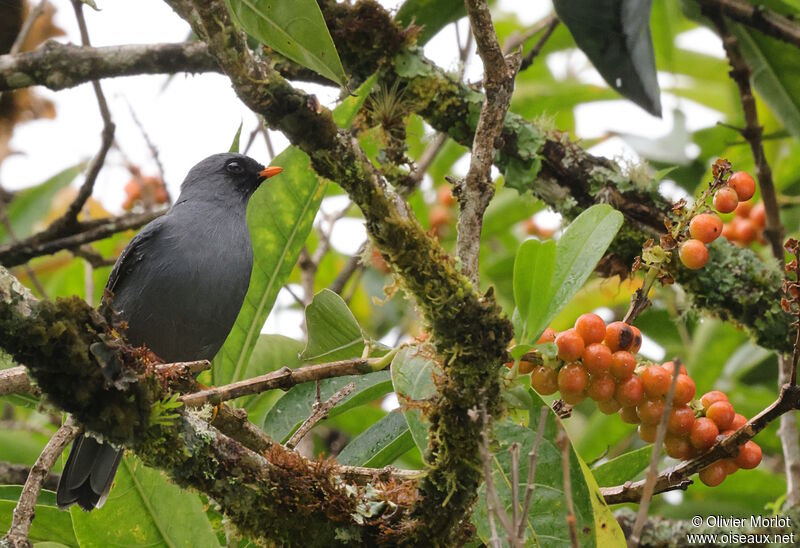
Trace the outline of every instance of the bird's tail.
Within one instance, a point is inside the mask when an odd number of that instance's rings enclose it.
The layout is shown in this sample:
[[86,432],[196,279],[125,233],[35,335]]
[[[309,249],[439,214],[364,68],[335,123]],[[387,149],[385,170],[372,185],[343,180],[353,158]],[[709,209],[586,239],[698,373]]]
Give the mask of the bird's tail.
[[57,489],[57,506],[63,510],[76,503],[83,509],[87,511],[101,507],[105,501],[112,485],[123,451],[108,444],[99,442],[93,438],[83,435],[73,443]]

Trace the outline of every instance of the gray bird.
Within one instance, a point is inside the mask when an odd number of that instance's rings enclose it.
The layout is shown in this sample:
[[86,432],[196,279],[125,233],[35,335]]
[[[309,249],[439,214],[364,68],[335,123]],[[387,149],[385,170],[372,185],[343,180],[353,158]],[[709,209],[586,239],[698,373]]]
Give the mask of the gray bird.
[[[263,166],[245,155],[226,153],[210,156],[193,167],[182,184],[179,198],[166,214],[148,224],[125,248],[113,268],[106,286],[112,293],[112,307],[127,324],[126,338],[130,343],[147,347],[166,362],[212,359],[221,347],[234,324],[248,288],[253,262],[253,253],[246,220],[246,208],[249,199],[263,181],[280,172],[281,168]],[[109,492],[123,451],[85,435],[74,442],[57,489],[57,504],[62,509],[76,503],[86,511],[102,506]]]

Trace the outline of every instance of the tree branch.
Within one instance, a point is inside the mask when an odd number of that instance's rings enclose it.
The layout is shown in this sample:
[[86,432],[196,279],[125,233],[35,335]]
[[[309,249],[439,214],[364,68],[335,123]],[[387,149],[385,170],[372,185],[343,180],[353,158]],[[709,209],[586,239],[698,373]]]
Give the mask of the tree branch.
[[56,253],[62,250],[75,250],[88,243],[106,238],[116,233],[141,227],[164,214],[167,210],[163,209],[148,212],[127,214],[122,216],[96,220],[80,222],[74,227],[70,228],[67,235],[52,235],[42,232],[23,240],[0,247],[0,263],[8,267],[15,266],[26,262],[34,257]]
[[72,425],[69,421],[59,429],[48,442],[31,469],[23,487],[18,503],[14,510],[11,525],[7,534],[4,539],[9,547],[29,548],[33,545],[28,538],[29,531],[34,517],[36,501],[43,484],[55,462],[60,456],[66,446],[81,432],[82,428]]
[[[31,468],[25,465],[6,462],[0,462],[0,485],[24,485],[30,473]],[[47,474],[42,483],[42,488],[53,491],[55,491],[57,487],[60,478],[60,474],[51,472]]]
[[460,212],[458,222],[457,254],[462,263],[462,271],[472,282],[475,287],[479,287],[478,261],[484,213],[494,194],[494,188],[490,176],[496,140],[500,134],[514,88],[514,79],[520,63],[519,53],[511,54],[508,59],[504,57],[498,42],[486,0],[464,0],[484,69],[484,86],[486,93],[481,109],[472,146],[470,166],[463,185],[456,194],[460,205]]

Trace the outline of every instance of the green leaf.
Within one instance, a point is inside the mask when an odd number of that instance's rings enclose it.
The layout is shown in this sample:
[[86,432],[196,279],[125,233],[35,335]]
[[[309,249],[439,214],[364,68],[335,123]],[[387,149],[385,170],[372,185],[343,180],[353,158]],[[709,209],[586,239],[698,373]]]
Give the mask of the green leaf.
[[[315,383],[309,382],[292,387],[269,411],[264,422],[263,428],[268,434],[281,443],[285,442],[300,425],[311,413],[316,391]],[[332,418],[356,406],[372,401],[389,393],[392,389],[390,376],[388,371],[381,371],[373,373],[334,378],[320,381],[320,396],[322,401],[326,400],[349,383],[354,382],[357,388],[352,392],[338,405],[329,411],[328,418]]]
[[595,479],[600,486],[605,487],[615,486],[634,479],[637,475],[648,467],[652,452],[652,444],[647,446],[625,453],[598,466],[592,470]]
[[324,289],[315,295],[311,303],[306,308],[305,314],[308,331],[308,342],[301,355],[301,362],[306,363],[323,363],[351,358],[360,357],[364,349],[365,339],[361,329],[352,313],[343,299],[337,293]]
[[458,20],[466,15],[465,3],[460,0],[406,0],[397,12],[395,19],[405,27],[412,23],[423,28],[417,38],[417,43],[421,46],[426,43],[445,26],[450,23]]
[[232,16],[249,35],[257,39],[284,56],[300,64],[341,85],[345,85],[347,79],[339,57],[319,6],[315,0],[225,0]]
[[530,344],[536,341],[539,335],[564,306],[570,301],[590,275],[610,244],[623,222],[623,215],[606,204],[598,204],[582,212],[567,228],[556,245],[550,240],[543,242],[533,239],[523,242],[518,251],[514,267],[514,294],[518,313],[516,327],[519,344]]
[[429,423],[423,416],[421,411],[417,405],[408,406],[408,402],[422,402],[432,397],[438,392],[434,380],[434,375],[442,375],[441,370],[436,362],[424,354],[420,347],[407,347],[399,350],[393,359],[391,367],[392,383],[403,408],[407,408],[403,412],[414,442],[420,451],[424,455],[428,447],[428,431]]
[[[13,199],[6,209],[7,215],[15,234],[16,238],[24,238],[32,235],[37,222],[44,218],[50,209],[52,200],[58,191],[71,183],[84,169],[86,163],[81,163],[64,170],[42,183],[32,187],[21,190],[15,194]],[[0,224],[0,242],[6,242],[9,236],[4,226]]]
[[[39,495],[35,509],[35,518],[32,523],[28,538],[39,547],[44,542],[58,543],[63,546],[78,547],[78,542],[73,531],[72,519],[68,513],[60,511],[56,505],[54,492],[42,490]],[[22,486],[1,485],[0,490],[0,530],[6,531],[10,528],[13,512],[21,494]]]
[[556,244],[553,240],[541,241],[534,239],[529,239],[522,243],[517,253],[514,265],[514,296],[521,323],[521,332],[517,333],[520,345],[534,342],[546,325],[546,313],[548,306],[549,289],[551,285],[555,268],[556,254]]
[[283,173],[263,184],[251,199],[248,208],[248,222],[254,253],[254,266],[247,294],[236,321],[222,348],[215,358],[212,369],[212,378],[215,386],[242,380],[245,376],[248,361],[266,319],[282,286],[286,283],[312,227],[314,218],[324,194],[326,183],[321,180],[310,167],[308,155],[296,148],[290,147],[275,158],[272,164],[283,167]]
[[230,153],[239,153],[240,145],[240,138],[243,125],[243,121],[241,121],[235,134],[230,147],[229,150]]
[[403,414],[397,411],[393,411],[371,426],[348,444],[337,457],[338,462],[345,465],[364,466],[379,468],[390,464],[413,447],[414,442]]
[[85,512],[73,506],[70,511],[76,536],[82,548],[92,547],[161,545],[170,546],[220,546],[199,497],[172,484],[158,471],[146,467],[134,457],[124,457],[117,473],[114,485],[104,506],[91,512]]
[[[535,482],[531,505],[526,521],[527,546],[570,546],[570,536],[566,518],[567,513],[563,484],[562,459],[560,450],[555,443],[557,432],[555,415],[549,412],[544,434],[538,453]],[[526,487],[529,461],[528,455],[534,444],[536,432],[506,419],[495,424],[494,429],[497,445],[493,450],[492,475],[499,498],[507,514],[511,516],[511,462],[508,450],[512,443],[521,443],[518,478],[520,498],[524,497]],[[594,514],[588,485],[575,453],[570,450],[570,473],[573,503],[577,522],[578,546],[596,546]],[[478,505],[472,517],[481,541],[488,544],[490,536],[486,503],[486,487],[484,483],[479,490]]]
[[731,24],[731,31],[737,37],[746,61],[752,72],[751,83],[786,129],[796,138],[800,138],[800,58],[797,54],[797,48],[792,45],[770,37],[738,24]]
[[661,116],[660,91],[656,75],[655,59],[649,22],[652,0],[554,0],[554,6],[561,20],[568,28],[579,48],[584,52],[607,83],[621,94],[654,115]]
[[349,95],[333,110],[333,117],[338,126],[345,129],[349,128],[361,108],[368,97],[377,79],[377,72],[366,80],[358,89],[354,95]]

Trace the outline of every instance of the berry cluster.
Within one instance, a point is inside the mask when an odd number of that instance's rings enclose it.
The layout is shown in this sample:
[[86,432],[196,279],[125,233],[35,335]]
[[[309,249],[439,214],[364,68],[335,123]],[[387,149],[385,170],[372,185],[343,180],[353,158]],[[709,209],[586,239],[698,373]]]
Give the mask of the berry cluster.
[[[709,255],[706,245],[712,242],[723,233],[723,223],[719,216],[713,213],[702,213],[692,218],[689,225],[689,238],[681,244],[679,251],[680,260],[687,268],[695,270],[704,267],[708,261]],[[724,185],[715,192],[713,199],[714,208],[721,213],[730,213],[735,211],[741,202],[746,202],[751,199],[755,192],[755,182],[751,176],[745,172],[740,171],[732,174]],[[744,229],[743,220],[737,224]],[[757,236],[754,229],[751,241]]]
[[738,205],[734,212],[734,216],[730,222],[724,224],[721,235],[732,243],[742,246],[747,246],[756,241],[763,241],[763,232],[766,222],[766,214],[763,202],[754,204],[750,201],[741,201]]
[[[695,384],[682,365],[677,370],[673,362],[638,366],[634,354],[639,350],[642,340],[641,332],[634,326],[618,321],[608,325],[596,314],[588,313],[580,316],[572,328],[557,334],[548,327],[541,336],[539,343],[555,342],[558,353],[558,366],[536,365],[522,360],[519,365],[520,374],[531,373],[531,385],[540,394],[549,395],[559,392],[562,400],[574,406],[588,397],[596,402],[599,409],[606,414],[618,413],[624,422],[638,425],[638,433],[642,440],[652,443],[663,414],[673,375],[678,374],[664,442],[665,453],[673,458],[685,460],[698,455],[712,447],[720,435],[727,436],[745,424],[747,419],[736,412],[725,394],[716,390],[708,393],[695,402]],[[715,486],[739,468],[752,469],[761,462],[761,448],[751,440],[740,448],[737,458],[718,460],[700,472],[700,478],[706,485]]]

